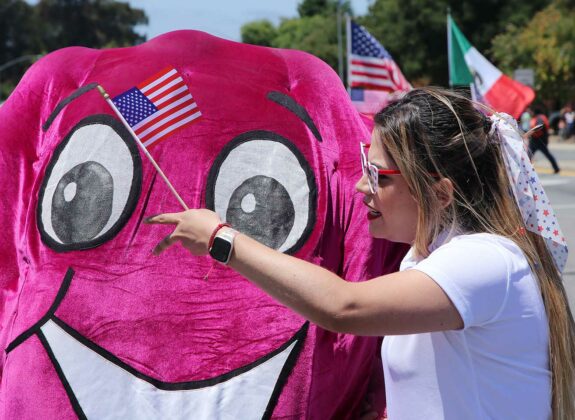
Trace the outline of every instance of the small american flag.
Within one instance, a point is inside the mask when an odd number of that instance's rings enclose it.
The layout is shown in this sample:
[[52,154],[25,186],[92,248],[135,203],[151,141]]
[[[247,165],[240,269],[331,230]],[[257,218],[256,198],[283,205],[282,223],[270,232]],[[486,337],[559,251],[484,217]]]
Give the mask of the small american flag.
[[201,114],[187,86],[177,71],[172,67],[168,67],[135,87],[128,90],[112,99],[117,108],[143,144],[148,147],[163,139],[168,135],[200,118]]
[[383,46],[362,26],[351,21],[350,33],[351,39],[351,51],[348,55],[349,77],[349,85],[353,88],[361,88],[377,90],[382,90],[390,92],[411,90],[411,86],[405,78],[391,56]]

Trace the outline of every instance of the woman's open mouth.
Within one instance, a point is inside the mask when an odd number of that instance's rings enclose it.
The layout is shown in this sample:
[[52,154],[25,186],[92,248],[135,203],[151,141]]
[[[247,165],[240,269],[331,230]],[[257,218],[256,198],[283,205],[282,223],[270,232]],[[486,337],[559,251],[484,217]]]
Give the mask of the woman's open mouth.
[[382,216],[382,213],[371,208],[372,207],[367,206],[369,210],[367,214],[368,221],[369,220],[373,220],[378,218]]
[[372,220],[376,219],[382,216],[382,213],[376,210],[367,203],[367,197],[364,197],[363,204],[367,207],[368,211],[367,215],[367,219],[371,221]]

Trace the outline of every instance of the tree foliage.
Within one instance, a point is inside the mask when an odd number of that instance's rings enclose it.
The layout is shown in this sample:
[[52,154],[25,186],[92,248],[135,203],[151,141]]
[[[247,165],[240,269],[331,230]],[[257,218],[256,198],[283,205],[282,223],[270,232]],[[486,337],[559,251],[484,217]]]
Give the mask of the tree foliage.
[[21,55],[39,53],[38,49],[41,44],[41,39],[35,29],[37,22],[34,16],[34,8],[22,0],[0,0],[0,65]]
[[[338,4],[338,0],[303,0],[298,6],[298,13],[301,18],[316,16],[316,15],[333,16],[337,12]],[[349,2],[350,1],[346,1],[341,4],[342,13],[351,13],[351,8]]]
[[527,25],[523,26],[510,25],[507,30],[494,38],[492,50],[494,56],[503,70],[511,71],[516,68],[533,68],[535,72],[536,86],[541,99],[557,99],[565,101],[575,94],[575,9],[565,1],[552,4],[536,14]]
[[433,84],[448,85],[446,14],[449,6],[453,18],[472,44],[490,60],[489,51],[492,38],[504,30],[507,24],[524,25],[535,12],[548,4],[550,0],[534,0],[527,2],[523,0],[510,0],[503,2],[499,0],[485,0],[453,2],[448,0],[376,0],[370,7],[367,15],[361,18],[360,22],[382,43],[398,63],[407,79],[417,84]]
[[135,31],[135,26],[145,24],[149,21],[144,10],[133,8],[127,3],[111,0],[41,0],[33,6],[22,0],[0,0],[0,101],[17,82],[30,63],[29,59],[63,47],[75,45],[96,48],[133,45],[145,41],[145,37]]
[[[338,0],[303,0],[298,7],[299,18],[283,19],[276,29],[269,21],[255,21],[243,25],[241,30],[242,42],[259,45],[304,50],[322,59],[336,70],[338,65],[337,17]],[[341,13],[352,13],[349,1],[344,1],[341,6]]]
[[241,27],[241,36],[242,42],[250,44],[265,46],[272,46],[273,41],[277,35],[277,30],[269,20],[258,20],[247,23]]
[[330,16],[319,15],[309,16],[310,17],[283,20],[279,26],[277,35],[272,44],[276,48],[291,48],[306,51],[313,54],[322,59],[336,70],[338,65],[337,32],[336,20]]
[[34,8],[22,0],[0,0],[0,102],[9,95],[15,83],[26,68],[36,59],[37,55],[41,50],[42,40],[37,30],[37,21],[34,14]]
[[42,31],[47,35],[45,40],[48,51],[68,45],[76,45],[97,48],[116,46],[129,46],[145,41],[145,37],[133,31],[135,26],[149,23],[144,10],[132,8],[128,3],[124,3],[113,0],[41,0],[36,6],[42,27]]

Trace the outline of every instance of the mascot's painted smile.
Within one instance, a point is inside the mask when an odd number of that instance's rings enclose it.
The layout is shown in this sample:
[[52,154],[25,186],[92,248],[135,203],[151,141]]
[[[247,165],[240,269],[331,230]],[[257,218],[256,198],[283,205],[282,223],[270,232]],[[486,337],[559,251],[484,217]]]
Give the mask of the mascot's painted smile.
[[[7,227],[0,242],[2,305],[0,309],[0,343],[5,351],[1,361],[0,417],[21,419],[126,418],[356,418],[377,359],[377,339],[330,333],[310,324],[269,297],[227,267],[215,264],[209,257],[194,258],[183,247],[174,247],[158,258],[150,252],[170,227],[150,227],[140,222],[148,215],[181,210],[176,200],[95,87],[99,84],[116,97],[169,66],[176,70],[190,95],[186,100],[195,118],[152,145],[150,152],[190,208],[210,207],[236,228],[275,249],[320,264],[354,282],[395,268],[405,249],[369,239],[360,197],[353,190],[361,171],[356,143],[369,137],[369,132],[352,106],[337,76],[324,63],[304,53],[238,44],[193,31],[169,33],[137,47],[99,51],[74,47],[50,54],[35,65],[0,110],[3,200],[18,204],[3,206],[1,225]],[[169,94],[169,86],[155,95]],[[147,131],[161,133],[164,126]]]
[[73,278],[73,271],[69,269],[54,303],[47,314],[35,325],[15,339],[7,349],[8,354],[33,335],[37,336],[50,358],[74,409],[79,418],[109,419],[116,418],[152,419],[163,418],[214,418],[230,416],[238,418],[258,418],[269,417],[282,385],[280,380],[292,366],[304,340],[308,325],[307,323],[297,332],[295,336],[279,348],[251,364],[223,375],[205,380],[173,383],[160,381],[134,369],[115,356],[83,336],[55,315],[61,301],[65,296]]

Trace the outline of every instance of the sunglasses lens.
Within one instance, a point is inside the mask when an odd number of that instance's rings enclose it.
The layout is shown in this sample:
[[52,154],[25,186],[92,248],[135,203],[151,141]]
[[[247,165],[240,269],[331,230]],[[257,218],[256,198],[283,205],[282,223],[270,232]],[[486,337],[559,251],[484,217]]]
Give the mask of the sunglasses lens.
[[365,147],[363,143],[360,143],[360,153],[361,161],[362,171],[364,175],[367,174],[367,157],[365,153]]
[[366,149],[367,149],[366,144],[360,143],[361,155],[361,162],[362,170],[363,174],[367,177],[368,183],[369,188],[372,194],[374,194],[377,188],[378,174],[377,168],[369,163],[367,158]]
[[368,165],[368,182],[370,189],[372,193],[376,193],[375,192],[377,188],[377,180],[378,176],[377,169],[372,165]]

